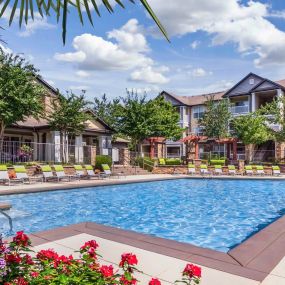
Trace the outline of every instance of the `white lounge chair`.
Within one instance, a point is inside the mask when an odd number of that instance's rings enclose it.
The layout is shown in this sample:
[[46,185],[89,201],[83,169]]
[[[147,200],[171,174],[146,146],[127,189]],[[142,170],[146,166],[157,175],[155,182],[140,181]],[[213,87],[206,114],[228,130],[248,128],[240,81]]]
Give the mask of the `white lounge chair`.
[[62,165],[54,165],[53,167],[55,171],[56,176],[58,179],[58,181],[64,179],[68,179],[66,180],[71,181],[72,178],[77,179],[79,178],[77,177],[79,176],[75,175],[66,174]]
[[257,175],[261,175],[261,176],[265,175],[264,167],[260,165],[259,165],[257,166],[256,167],[256,173]]
[[212,173],[208,170],[207,165],[203,164],[201,164],[200,167],[200,174],[203,175],[207,175],[205,174],[209,175]]
[[74,168],[76,173],[75,173],[78,177],[79,179],[83,177],[86,177],[87,175],[87,174],[84,169],[82,165],[74,165]]
[[43,177],[43,179],[46,183],[49,180],[59,180],[58,177],[54,176],[53,172],[50,166],[48,165],[42,165],[44,166],[40,166],[40,167],[42,171]]
[[221,165],[215,165],[214,168],[215,166],[214,173],[214,174],[218,175],[222,175],[223,174],[222,167]]
[[34,182],[41,181],[42,183],[43,179],[42,177],[32,177],[27,174],[27,172],[26,168],[22,165],[15,165],[13,166],[16,174],[16,179],[21,180],[22,180],[24,184],[25,181],[29,183]]
[[228,165],[228,174],[231,175],[237,175],[238,174],[235,166],[233,165]]
[[11,180],[9,176],[8,170],[6,165],[0,165],[0,181],[6,183],[7,181],[9,186],[10,184],[10,182]]
[[110,177],[112,174],[111,170],[108,164],[102,164],[103,173],[101,175],[104,177]]
[[272,166],[272,175],[276,176],[280,176],[281,175],[280,168],[279,166]]
[[87,173],[87,178],[98,178],[98,179],[100,178],[100,174],[99,173],[97,174],[94,173],[94,169],[92,165],[86,165],[84,166]]
[[188,174],[193,175],[197,174],[196,173],[195,165],[193,164],[188,164]]
[[245,174],[248,175],[253,175],[253,171],[252,166],[248,165],[246,165],[245,168]]

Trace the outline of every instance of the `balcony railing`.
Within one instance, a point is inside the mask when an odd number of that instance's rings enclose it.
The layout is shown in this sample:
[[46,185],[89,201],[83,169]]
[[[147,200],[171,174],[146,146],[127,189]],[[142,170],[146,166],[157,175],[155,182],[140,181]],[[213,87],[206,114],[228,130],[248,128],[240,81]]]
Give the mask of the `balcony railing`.
[[249,112],[249,106],[234,106],[230,108],[231,113],[234,114],[244,114]]

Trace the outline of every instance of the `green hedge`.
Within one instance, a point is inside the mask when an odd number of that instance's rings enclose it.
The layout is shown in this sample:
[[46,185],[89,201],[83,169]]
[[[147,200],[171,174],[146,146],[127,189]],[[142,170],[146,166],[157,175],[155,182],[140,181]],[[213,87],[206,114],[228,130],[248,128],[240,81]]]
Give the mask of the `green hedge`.
[[223,159],[214,159],[210,160],[210,165],[225,165],[225,160]]
[[96,163],[95,168],[97,169],[101,169],[102,171],[102,164],[108,164],[111,168],[112,164],[112,157],[107,155],[97,155],[96,158]]
[[140,167],[151,172],[152,171],[154,166],[154,162],[155,160],[148,157],[138,157],[136,161]]
[[169,158],[171,159],[165,159],[165,164],[168,165],[181,165],[182,163],[181,159],[173,158]]

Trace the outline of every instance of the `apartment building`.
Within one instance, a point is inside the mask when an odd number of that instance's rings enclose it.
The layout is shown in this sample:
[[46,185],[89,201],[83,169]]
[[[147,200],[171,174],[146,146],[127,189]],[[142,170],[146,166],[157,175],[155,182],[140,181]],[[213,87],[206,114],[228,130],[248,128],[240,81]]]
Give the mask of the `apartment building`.
[[[162,91],[160,96],[162,96],[168,101],[172,103],[176,108],[180,115],[180,126],[186,129],[182,136],[185,137],[190,134],[202,135],[204,131],[199,128],[198,121],[203,115],[206,109],[206,101],[209,96],[213,96],[216,101],[226,98],[229,99],[232,105],[231,110],[233,116],[239,116],[256,110],[267,103],[271,102],[275,98],[284,95],[285,89],[285,80],[273,81],[253,73],[249,73],[231,88],[221,92],[192,96],[180,96],[166,91]],[[265,160],[270,157],[284,158],[285,148],[285,144],[277,144],[271,140],[261,145],[256,147],[255,151],[256,159]],[[186,156],[186,146],[183,142],[165,140],[165,157],[179,157]],[[225,143],[212,146],[211,151],[219,154],[223,156],[227,152]],[[237,147],[238,159],[245,159],[246,153],[245,146],[239,140]],[[199,154],[201,159],[209,151],[207,143],[202,141],[199,145]],[[272,128],[278,128],[279,126],[272,126]]]

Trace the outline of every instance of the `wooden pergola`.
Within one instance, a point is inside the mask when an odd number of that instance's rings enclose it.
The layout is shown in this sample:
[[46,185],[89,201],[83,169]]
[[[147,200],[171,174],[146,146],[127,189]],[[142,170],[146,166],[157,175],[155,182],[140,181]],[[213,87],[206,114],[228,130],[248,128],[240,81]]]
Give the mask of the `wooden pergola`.
[[222,143],[227,145],[227,158],[230,159],[230,147],[232,144],[233,156],[233,160],[237,160],[237,143],[238,139],[236,138],[222,138],[224,139],[219,139],[215,141],[218,143]]
[[165,140],[165,138],[163,137],[150,137],[146,139],[149,141],[150,145],[150,157],[151,159],[155,157],[155,144],[159,143],[163,143]]
[[195,159],[199,159],[199,141],[208,139],[208,137],[204,136],[192,135],[190,135],[180,140],[180,142],[187,143],[194,143],[195,147]]

